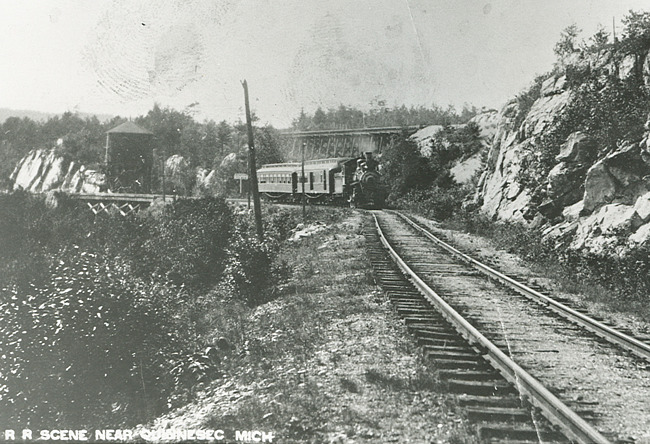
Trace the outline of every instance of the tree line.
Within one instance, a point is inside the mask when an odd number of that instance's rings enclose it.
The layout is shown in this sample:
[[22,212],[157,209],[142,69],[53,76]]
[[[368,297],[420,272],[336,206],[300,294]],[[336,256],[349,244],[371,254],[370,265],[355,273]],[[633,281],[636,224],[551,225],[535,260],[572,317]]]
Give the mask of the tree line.
[[[222,178],[231,177],[233,172],[244,172],[246,168],[246,124],[241,121],[231,123],[224,121],[207,120],[200,122],[195,119],[191,106],[180,112],[157,104],[146,114],[133,119],[134,123],[152,132],[155,138],[154,167],[154,178],[159,171],[162,160],[174,155],[181,155],[193,169],[200,167],[209,170],[216,169]],[[44,121],[33,120],[28,117],[10,117],[0,124],[0,188],[8,188],[10,175],[17,163],[33,149],[55,149],[58,154],[93,169],[101,169],[104,158],[107,131],[129,120],[119,116],[101,122],[97,117],[82,117],[70,111],[58,116],[51,117]],[[306,130],[392,126],[429,125],[447,125],[466,122],[478,112],[477,107],[467,105],[458,113],[453,106],[445,108],[434,105],[430,107],[409,107],[404,106],[389,108],[380,102],[375,108],[367,111],[344,105],[324,111],[320,107],[312,114],[306,114],[303,109],[291,125],[293,129]],[[258,164],[284,161],[279,131],[270,125],[260,125],[257,117],[253,116],[255,131]],[[231,153],[235,153],[236,161],[223,168],[222,161]]]
[[365,111],[352,107],[341,105],[337,108],[331,108],[324,110],[319,106],[313,114],[306,113],[302,110],[297,118],[292,121],[292,128],[298,130],[317,130],[397,126],[446,125],[465,123],[481,111],[474,106],[465,104],[459,113],[451,104],[446,109],[435,104],[430,107],[418,106],[405,107],[405,105],[392,107],[386,107],[384,102],[380,102],[369,110]]
[[[104,160],[107,131],[129,120],[119,116],[102,122],[96,117],[83,117],[67,111],[63,115],[51,117],[44,121],[33,120],[27,117],[10,117],[0,124],[0,189],[9,186],[9,176],[18,162],[33,149],[55,149],[58,154],[92,168],[100,168]],[[181,155],[193,168],[202,167],[209,170],[219,167],[224,157],[231,153],[236,153],[238,158],[245,158],[246,131],[245,122],[230,123],[224,120],[217,122],[213,120],[197,121],[189,111],[179,111],[156,104],[147,114],[133,119],[134,123],[154,133],[156,150],[154,154],[157,161],[154,168],[159,168],[160,160],[175,155]],[[256,144],[259,150],[258,159],[264,163],[281,161],[278,131],[269,125],[256,127]]]

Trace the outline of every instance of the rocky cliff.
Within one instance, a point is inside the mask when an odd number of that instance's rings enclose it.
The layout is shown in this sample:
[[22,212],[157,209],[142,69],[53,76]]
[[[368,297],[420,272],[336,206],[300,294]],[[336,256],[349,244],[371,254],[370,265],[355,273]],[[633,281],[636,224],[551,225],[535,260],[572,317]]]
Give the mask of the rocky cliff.
[[40,150],[33,150],[17,164],[10,177],[14,190],[21,189],[36,193],[56,190],[70,192],[97,193],[105,190],[106,184],[106,179],[103,173],[85,167],[56,154],[55,150]]
[[[22,189],[30,192],[41,193],[52,191],[61,191],[71,193],[97,193],[107,191],[107,182],[105,174],[101,172],[76,163],[56,154],[56,150],[34,149],[16,165],[10,178],[14,190]],[[165,163],[166,179],[168,192],[184,195],[192,193],[206,195],[216,194],[219,186],[215,170],[209,171],[203,168],[192,169],[183,157],[178,155],[173,155],[167,159]],[[228,165],[237,157],[233,154],[224,159],[223,165]]]
[[[640,108],[630,108],[630,103],[647,99],[643,92],[650,84],[650,54],[619,54],[610,49],[590,54],[561,67],[556,67],[555,72],[540,79],[532,105],[519,97],[506,104],[499,112],[494,138],[488,152],[486,169],[481,176],[473,203],[483,213],[494,220],[524,223],[543,231],[545,237],[559,248],[569,248],[599,254],[625,254],[630,248],[650,242],[650,125],[638,120],[632,123],[632,114],[639,114]],[[610,125],[633,125],[614,143],[608,143]],[[611,108],[621,114],[607,116],[606,111]]]
[[[489,149],[492,143],[499,121],[499,113],[495,110],[487,110],[473,117],[468,123],[476,124],[479,130],[480,141],[485,149]],[[480,152],[465,159],[459,159],[450,169],[451,176],[457,183],[464,184],[469,183],[480,170],[483,166]],[[442,125],[430,125],[419,130],[412,135],[411,139],[416,142],[422,155],[426,157],[430,157],[432,152],[432,139],[446,128]],[[467,125],[450,125],[451,128],[459,129]]]

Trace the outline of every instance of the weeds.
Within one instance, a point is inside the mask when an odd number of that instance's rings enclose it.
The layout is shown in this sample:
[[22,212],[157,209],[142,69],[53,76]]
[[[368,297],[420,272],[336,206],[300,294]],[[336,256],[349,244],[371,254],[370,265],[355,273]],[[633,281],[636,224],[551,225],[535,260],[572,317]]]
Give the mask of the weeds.
[[534,230],[519,224],[495,223],[480,215],[466,213],[444,223],[446,228],[464,231],[489,238],[497,248],[513,253],[529,262],[537,272],[559,283],[563,291],[584,293],[588,300],[604,303],[617,311],[633,313],[650,322],[650,310],[647,305],[647,296],[650,289],[650,253],[645,247],[635,250],[625,257],[608,257],[592,255],[570,250],[557,250],[543,239],[539,230]]
[[384,372],[375,368],[368,368],[365,372],[365,377],[368,382],[388,390],[399,391],[441,391],[441,384],[434,371],[418,371],[414,377],[400,378],[392,375],[388,375]]
[[[0,421],[44,427],[83,427],[127,425],[142,421],[191,398],[199,387],[204,386],[231,368],[229,357],[246,341],[248,308],[276,297],[275,284],[286,279],[290,270],[275,261],[279,239],[268,233],[264,244],[250,236],[248,219],[234,215],[222,199],[180,201],[130,218],[96,216],[63,197],[56,208],[47,208],[42,199],[21,192],[0,196],[0,348],[5,355],[0,370]],[[268,225],[269,233],[286,234],[280,212]]]

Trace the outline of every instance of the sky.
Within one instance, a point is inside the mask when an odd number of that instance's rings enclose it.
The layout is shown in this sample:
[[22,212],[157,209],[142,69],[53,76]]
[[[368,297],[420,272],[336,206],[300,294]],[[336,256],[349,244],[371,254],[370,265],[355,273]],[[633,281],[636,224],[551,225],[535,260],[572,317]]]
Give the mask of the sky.
[[535,76],[551,70],[554,60],[553,47],[565,27],[576,23],[587,40],[601,25],[610,32],[614,22],[618,34],[622,28],[620,20],[629,10],[650,11],[647,0],[191,0],[0,0],[0,107],[58,113],[74,111],[135,117],[146,113],[156,103],[192,113],[199,120],[210,119],[234,122],[244,117],[242,80],[247,79],[252,107],[262,122],[287,128],[303,109],[311,114],[317,107],[330,108],[342,104],[365,109],[382,104],[386,106],[455,106],[458,110],[465,104],[496,109],[529,85]]

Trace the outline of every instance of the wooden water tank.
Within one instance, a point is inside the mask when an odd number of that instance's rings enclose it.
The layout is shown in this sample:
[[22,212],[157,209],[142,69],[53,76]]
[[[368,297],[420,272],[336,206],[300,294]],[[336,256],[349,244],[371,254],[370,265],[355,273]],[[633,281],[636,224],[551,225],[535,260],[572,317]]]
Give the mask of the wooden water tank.
[[140,127],[132,122],[128,121],[108,131],[107,136],[105,161],[107,170],[109,189],[114,192],[133,193],[151,193],[151,178],[153,162],[153,145],[154,137],[153,133]]

